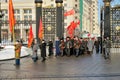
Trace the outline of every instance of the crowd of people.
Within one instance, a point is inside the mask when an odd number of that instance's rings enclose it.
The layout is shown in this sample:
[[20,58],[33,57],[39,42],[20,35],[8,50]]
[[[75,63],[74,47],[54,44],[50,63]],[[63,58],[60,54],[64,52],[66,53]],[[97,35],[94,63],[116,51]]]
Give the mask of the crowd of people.
[[[35,63],[38,59],[37,51],[40,47],[41,57],[43,58],[42,61],[43,63],[46,59],[46,55],[47,57],[46,50],[46,46],[48,46],[48,52],[49,52],[48,56],[56,55],[54,56],[58,57],[56,56],[62,56],[60,57],[64,56],[68,56],[68,57],[72,55],[76,56],[77,57],[81,55],[87,54],[91,55],[93,52],[94,47],[96,49],[96,53],[99,53],[100,51],[100,40],[99,40],[96,38],[85,38],[73,37],[75,38],[66,37],[66,39],[61,38],[63,39],[56,38],[55,42],[51,41],[53,40],[51,40],[47,42],[44,40],[42,40],[39,46],[36,40],[33,41],[32,47],[33,53],[32,57]],[[54,50],[55,48],[55,52]],[[54,44],[55,43],[55,46]]]

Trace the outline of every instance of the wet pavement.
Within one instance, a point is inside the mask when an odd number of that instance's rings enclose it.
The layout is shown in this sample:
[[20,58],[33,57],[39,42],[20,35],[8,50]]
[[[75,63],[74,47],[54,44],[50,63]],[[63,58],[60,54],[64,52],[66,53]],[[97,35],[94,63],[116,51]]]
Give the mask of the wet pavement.
[[119,64],[120,58],[120,54],[118,53],[111,54],[111,59],[109,59],[105,60],[102,55],[103,54],[96,54],[94,51],[94,54],[90,55],[87,54],[82,56],[77,57],[73,56],[67,57],[66,56],[60,57],[51,56],[53,57],[47,57],[47,59],[45,62],[41,62],[42,59],[39,56],[39,59],[35,64],[32,60],[30,56],[21,59],[21,63],[20,66],[14,66],[15,60],[4,61],[0,61],[0,80],[120,80],[120,62]]

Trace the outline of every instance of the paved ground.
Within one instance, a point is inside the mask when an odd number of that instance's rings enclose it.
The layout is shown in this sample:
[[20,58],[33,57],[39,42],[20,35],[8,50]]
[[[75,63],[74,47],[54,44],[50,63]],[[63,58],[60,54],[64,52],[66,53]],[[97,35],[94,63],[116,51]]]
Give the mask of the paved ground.
[[6,61],[1,61],[0,64],[0,80],[120,80],[120,62],[119,64],[120,58],[120,54],[115,54],[115,53],[111,55],[111,59],[109,60],[105,60],[101,54],[96,54],[95,51],[93,55],[86,55],[88,54],[81,56],[77,57],[73,56],[67,57],[66,56],[62,57],[57,57],[51,56],[53,57],[47,57],[47,58],[46,62],[41,62],[41,60],[40,56],[38,62],[34,63],[31,58],[31,57],[22,58],[21,60],[21,64],[19,67],[14,65],[15,61],[14,60]]

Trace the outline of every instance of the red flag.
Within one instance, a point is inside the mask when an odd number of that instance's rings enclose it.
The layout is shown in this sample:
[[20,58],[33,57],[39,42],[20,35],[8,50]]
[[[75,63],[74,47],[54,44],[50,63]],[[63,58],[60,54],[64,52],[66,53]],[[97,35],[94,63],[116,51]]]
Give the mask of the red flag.
[[77,24],[80,25],[80,20],[79,21],[78,19]]
[[68,33],[71,38],[73,37],[73,34],[75,29],[79,23],[77,22],[72,21],[71,23],[67,28]]
[[13,32],[13,28],[15,25],[15,23],[14,12],[12,0],[9,0],[9,23],[11,34]]
[[38,38],[39,37],[42,41],[43,37],[43,31],[44,33],[42,21],[40,18],[39,30]]
[[68,16],[73,15],[75,14],[75,10],[73,9],[64,13],[64,16]]
[[90,37],[91,35],[89,32],[87,36]]
[[30,26],[28,38],[28,47],[31,47],[33,41],[34,35],[33,37],[32,26]]

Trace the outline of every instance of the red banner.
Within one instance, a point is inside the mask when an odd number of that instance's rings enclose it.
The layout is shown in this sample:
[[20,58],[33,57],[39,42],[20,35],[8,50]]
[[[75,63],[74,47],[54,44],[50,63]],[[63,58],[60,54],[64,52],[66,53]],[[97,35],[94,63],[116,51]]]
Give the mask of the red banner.
[[39,28],[39,32],[38,36],[42,41],[43,37],[43,33],[44,31],[42,21],[40,18]]
[[71,38],[73,38],[74,34],[74,31],[78,24],[79,26],[80,22],[79,21],[77,22],[72,21],[68,27],[67,28],[68,33]]
[[64,13],[64,16],[68,16],[76,14],[75,13],[74,9],[71,10]]
[[14,12],[12,0],[9,0],[9,20],[10,32],[13,33],[13,28],[15,25],[15,23]]
[[28,47],[30,48],[32,44],[34,38],[32,28],[32,26],[30,26],[28,38]]

